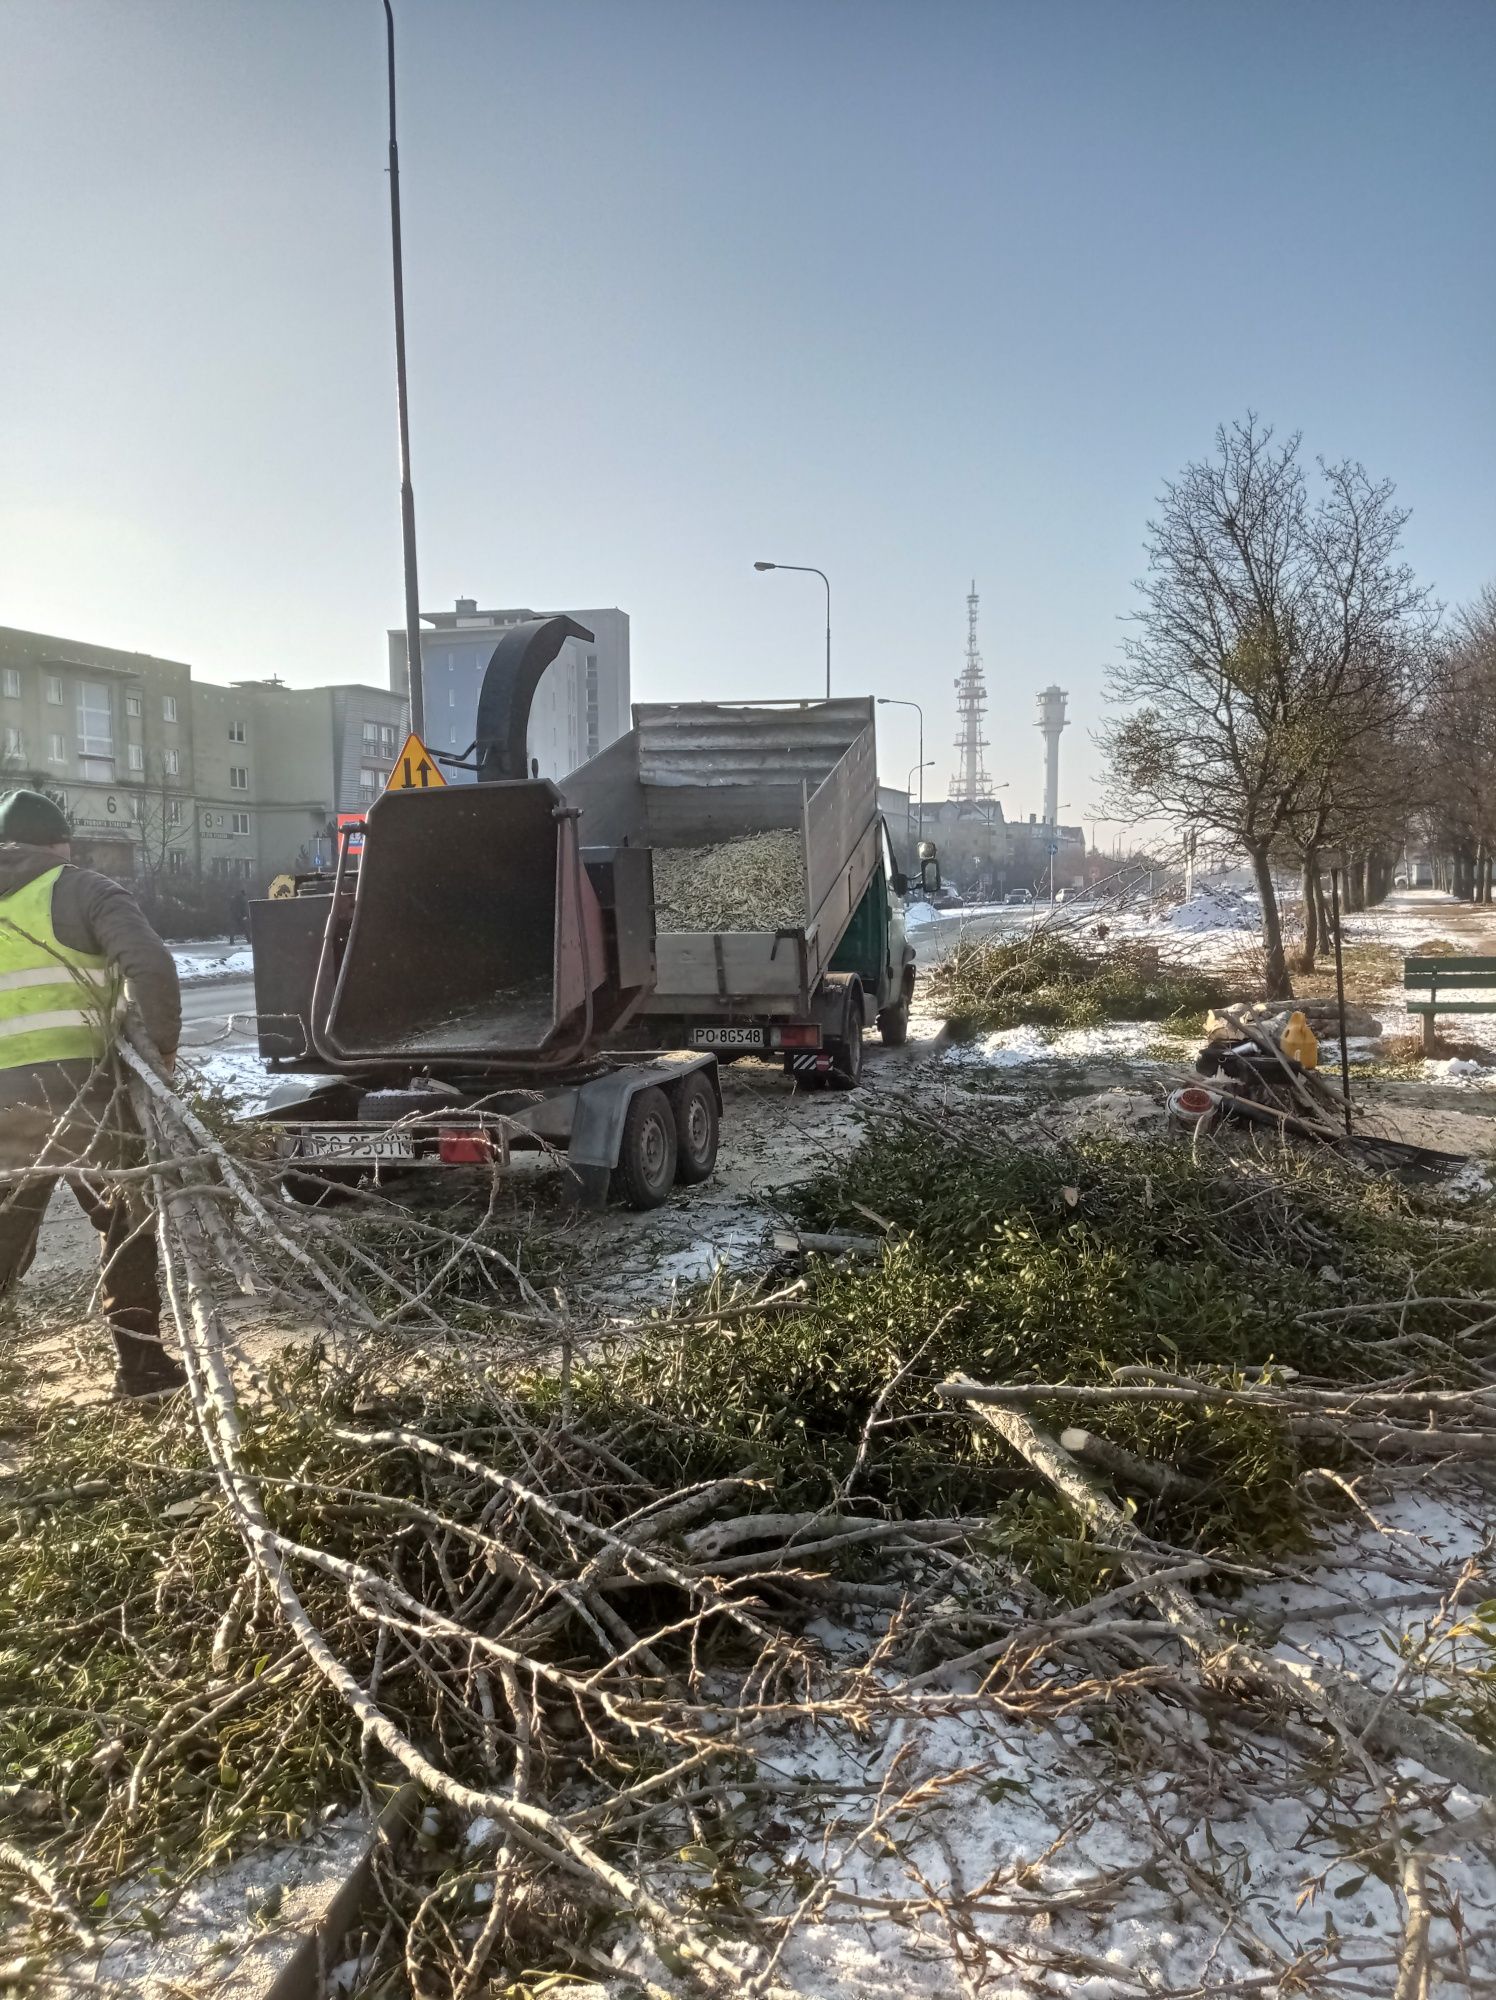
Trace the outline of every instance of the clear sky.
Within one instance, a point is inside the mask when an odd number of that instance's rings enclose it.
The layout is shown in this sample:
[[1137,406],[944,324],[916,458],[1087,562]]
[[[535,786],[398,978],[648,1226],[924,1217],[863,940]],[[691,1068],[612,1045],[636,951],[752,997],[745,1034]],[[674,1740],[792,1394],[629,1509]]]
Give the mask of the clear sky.
[[[819,583],[752,572],[754,557],[818,564],[833,577],[836,686],[923,701],[932,792],[948,782],[969,579],[977,579],[991,704],[989,767],[1014,813],[1042,803],[1034,692],[1055,679],[1072,693],[1060,794],[1078,820],[1097,797],[1093,728],[1159,483],[1249,405],[1326,456],[1357,455],[1413,508],[1409,554],[1450,603],[1496,575],[1496,0],[1253,0],[734,0],[397,0],[414,465],[423,604],[621,605],[632,614],[636,698],[813,694],[823,671]],[[0,621],[185,658],[209,678],[384,679],[385,628],[402,620],[388,258],[382,10],[378,0],[4,0],[0,24]],[[912,713],[880,712],[883,774],[900,784],[916,753]]]

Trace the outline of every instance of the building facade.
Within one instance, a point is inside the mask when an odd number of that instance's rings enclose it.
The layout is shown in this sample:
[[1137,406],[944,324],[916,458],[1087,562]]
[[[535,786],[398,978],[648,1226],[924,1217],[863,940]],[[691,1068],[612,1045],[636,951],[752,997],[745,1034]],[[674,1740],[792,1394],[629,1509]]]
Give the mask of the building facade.
[[262,895],[276,876],[322,865],[332,859],[335,814],[369,804],[382,788],[404,735],[404,703],[386,688],[345,684],[295,689],[274,678],[223,685],[197,680],[186,663],[40,634],[0,627],[0,791],[24,785],[56,798],[73,824],[75,857],[166,903],[225,902],[235,888]]
[[[529,753],[544,777],[561,778],[627,731],[630,725],[630,640],[628,615],[616,608],[573,610],[565,613],[594,634],[592,642],[568,639],[537,688],[529,723]],[[510,625],[545,615],[526,608],[484,610],[472,599],[458,599],[452,612],[423,613],[422,653],[426,743],[433,752],[461,756],[475,741],[478,694],[483,674],[501,633]],[[403,628],[389,631],[390,690],[403,702],[408,696],[406,633]],[[473,773],[447,768],[449,781],[469,780]]]

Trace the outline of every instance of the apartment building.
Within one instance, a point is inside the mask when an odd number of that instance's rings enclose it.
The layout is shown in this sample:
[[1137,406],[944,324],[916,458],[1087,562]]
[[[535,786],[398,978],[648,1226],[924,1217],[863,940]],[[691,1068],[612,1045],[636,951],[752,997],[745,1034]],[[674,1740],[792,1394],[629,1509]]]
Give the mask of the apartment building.
[[[542,777],[561,778],[621,735],[630,727],[630,639],[628,615],[616,608],[573,609],[565,613],[594,634],[592,642],[569,639],[542,678],[531,709],[527,747]],[[475,739],[478,695],[484,670],[503,631],[513,624],[546,615],[527,608],[481,609],[473,598],[459,598],[452,611],[421,613],[428,630],[422,633],[426,743],[435,753],[462,754]],[[389,631],[390,688],[403,699],[408,697],[406,633],[402,628]],[[462,781],[473,774],[447,769],[448,780]]]
[[197,679],[184,663],[36,633],[0,627],[0,789],[29,786],[56,798],[74,827],[76,859],[147,889],[183,894],[200,885],[262,893],[276,876],[330,860],[335,813],[365,805],[383,786],[404,733],[404,703],[386,688],[352,685],[293,688],[276,678],[221,685]]
[[49,635],[0,628],[0,786],[38,788],[56,799],[72,821],[77,859],[114,875],[191,873],[195,863],[190,667],[183,663]]

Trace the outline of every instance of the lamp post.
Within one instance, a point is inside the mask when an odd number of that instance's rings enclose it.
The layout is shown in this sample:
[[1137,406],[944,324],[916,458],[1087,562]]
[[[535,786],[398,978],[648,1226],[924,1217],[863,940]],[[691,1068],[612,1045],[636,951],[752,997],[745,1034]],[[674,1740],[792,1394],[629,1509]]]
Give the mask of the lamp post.
[[[923,770],[934,766],[936,760],[923,760],[911,768],[906,778],[906,799],[912,790],[915,773],[919,773],[919,812],[918,831],[916,837],[916,858],[918,858],[918,848],[923,839],[922,821],[923,805]],[[908,815],[906,806],[906,832],[907,828]]]
[[1049,827],[1049,902],[1052,907],[1055,902],[1055,861],[1058,845],[1058,811],[1071,809],[1070,801],[1056,808],[1056,817]]
[[[918,716],[919,741],[918,748],[919,762],[917,768],[920,774],[918,822],[917,838],[923,840],[923,769],[928,767],[923,755],[923,714],[921,705],[917,702],[901,698],[876,697],[877,705],[898,705],[913,708]],[[927,760],[931,765],[935,760]]]
[[817,575],[822,580],[826,594],[825,660],[825,691],[827,700],[831,695],[831,595],[829,579],[823,571],[812,566],[796,565],[756,560],[753,566],[757,572],[784,570]]
[[403,284],[403,270],[397,141],[394,21],[391,0],[383,0],[386,19],[389,123],[388,168],[389,173],[394,304],[406,636],[411,732],[420,737],[424,735],[423,664],[421,644],[414,508],[410,461]]

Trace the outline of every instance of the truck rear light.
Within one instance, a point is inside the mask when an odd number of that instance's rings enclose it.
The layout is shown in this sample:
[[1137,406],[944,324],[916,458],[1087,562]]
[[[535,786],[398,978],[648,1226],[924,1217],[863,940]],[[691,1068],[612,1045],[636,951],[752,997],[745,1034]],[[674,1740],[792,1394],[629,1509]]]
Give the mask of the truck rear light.
[[787,1049],[803,1048],[814,1049],[819,1048],[821,1043],[821,1031],[817,1024],[788,1024],[771,1029],[771,1046]]
[[489,1136],[485,1131],[459,1128],[441,1128],[439,1132],[439,1157],[444,1164],[488,1164],[493,1156],[493,1146]]

